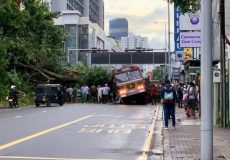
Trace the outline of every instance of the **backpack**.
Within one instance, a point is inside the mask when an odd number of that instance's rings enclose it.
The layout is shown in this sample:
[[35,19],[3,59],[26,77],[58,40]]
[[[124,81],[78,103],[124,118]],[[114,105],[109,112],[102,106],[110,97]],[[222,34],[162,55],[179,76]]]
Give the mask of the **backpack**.
[[174,103],[174,101],[173,90],[169,92],[164,92],[164,102],[167,103]]
[[173,91],[169,92],[165,92],[164,95],[164,99],[167,100],[173,100]]

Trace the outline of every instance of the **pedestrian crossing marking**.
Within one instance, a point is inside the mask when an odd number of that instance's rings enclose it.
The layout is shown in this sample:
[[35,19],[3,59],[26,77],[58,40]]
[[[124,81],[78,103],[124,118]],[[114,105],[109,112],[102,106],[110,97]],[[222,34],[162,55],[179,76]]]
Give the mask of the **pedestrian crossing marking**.
[[99,133],[116,134],[129,134],[133,131],[136,130],[145,129],[148,127],[144,124],[122,124],[120,125],[114,124],[108,125],[110,124],[96,124],[94,125],[86,125],[77,132],[82,133]]
[[0,151],[13,146],[29,140],[43,135],[57,130],[63,128],[74,124],[80,122],[89,118],[93,117],[95,115],[89,115],[84,117],[83,117],[70,122],[68,122],[64,124],[51,128],[47,129],[37,133],[30,135],[14,141],[8,143],[0,146]]

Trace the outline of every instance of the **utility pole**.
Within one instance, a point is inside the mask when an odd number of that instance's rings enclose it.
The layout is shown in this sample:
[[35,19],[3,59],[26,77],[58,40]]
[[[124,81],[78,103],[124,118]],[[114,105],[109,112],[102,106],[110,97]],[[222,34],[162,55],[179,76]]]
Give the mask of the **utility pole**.
[[164,25],[165,34],[164,32],[165,36],[164,34],[165,38],[164,36],[165,46],[164,52],[165,50],[165,54],[164,57],[165,55],[164,63],[165,67],[164,72],[164,77],[168,76],[167,75],[167,21],[156,21],[153,23],[163,23]]
[[168,78],[171,82],[171,76],[172,78],[171,73],[171,55],[170,42],[171,44],[170,39],[170,0],[168,0],[168,55],[169,67],[168,74]]
[[201,145],[201,160],[212,160],[213,158],[213,109],[212,98],[213,94],[212,87],[213,80],[212,69],[212,37],[213,39],[212,32],[212,0],[201,0],[201,17],[202,29],[201,27],[202,38],[201,43],[202,41],[201,52],[201,89],[201,102]]
[[226,127],[226,108],[226,65],[225,67],[226,63],[225,57],[226,59],[225,48],[225,0],[220,0],[220,6],[219,4],[220,9],[219,14],[220,12],[220,37],[221,37],[220,41],[220,45],[221,63],[221,94],[222,92],[221,98],[222,96],[221,105],[221,125],[222,127]]

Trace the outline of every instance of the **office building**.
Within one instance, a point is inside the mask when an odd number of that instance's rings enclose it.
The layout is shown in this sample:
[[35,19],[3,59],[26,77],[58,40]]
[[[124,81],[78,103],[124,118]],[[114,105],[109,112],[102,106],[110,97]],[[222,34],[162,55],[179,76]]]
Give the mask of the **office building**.
[[59,11],[61,12],[71,10],[76,10],[80,12],[80,16],[83,17],[89,17],[90,22],[93,23],[97,23],[100,27],[104,29],[104,1],[102,0],[51,0],[51,10],[54,11]]
[[64,48],[67,58],[68,63],[71,65],[75,65],[81,62],[90,66],[91,66],[91,58],[90,51],[85,51],[85,50],[94,48],[101,49],[108,49],[109,51],[113,51],[117,52],[121,51],[121,47],[117,44],[115,40],[110,38],[106,36],[104,30],[96,23],[92,23],[89,19],[89,17],[81,17],[81,13],[78,11],[63,11],[60,16],[56,19],[54,19],[56,25],[60,27],[65,28],[69,36],[67,40],[66,40],[64,44]]
[[128,23],[127,19],[123,18],[118,18],[116,19],[110,20],[109,23],[109,36],[114,38],[115,39],[119,41],[121,40],[121,37],[128,37]]
[[123,49],[123,50],[128,49],[144,48],[147,48],[145,49],[149,48],[148,39],[149,38],[138,36],[132,33],[129,33],[128,37],[121,37],[121,45]]

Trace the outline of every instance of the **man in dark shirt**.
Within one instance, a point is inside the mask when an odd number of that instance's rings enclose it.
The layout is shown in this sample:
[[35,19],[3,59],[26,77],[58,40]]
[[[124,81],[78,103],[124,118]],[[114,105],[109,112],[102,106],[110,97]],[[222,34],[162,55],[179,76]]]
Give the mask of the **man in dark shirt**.
[[177,101],[177,95],[175,90],[172,85],[171,85],[169,80],[166,80],[165,86],[162,88],[161,93],[161,102],[163,103],[164,117],[165,125],[165,129],[168,129],[168,120],[171,115],[172,118],[172,125],[174,130],[175,128],[175,104]]

